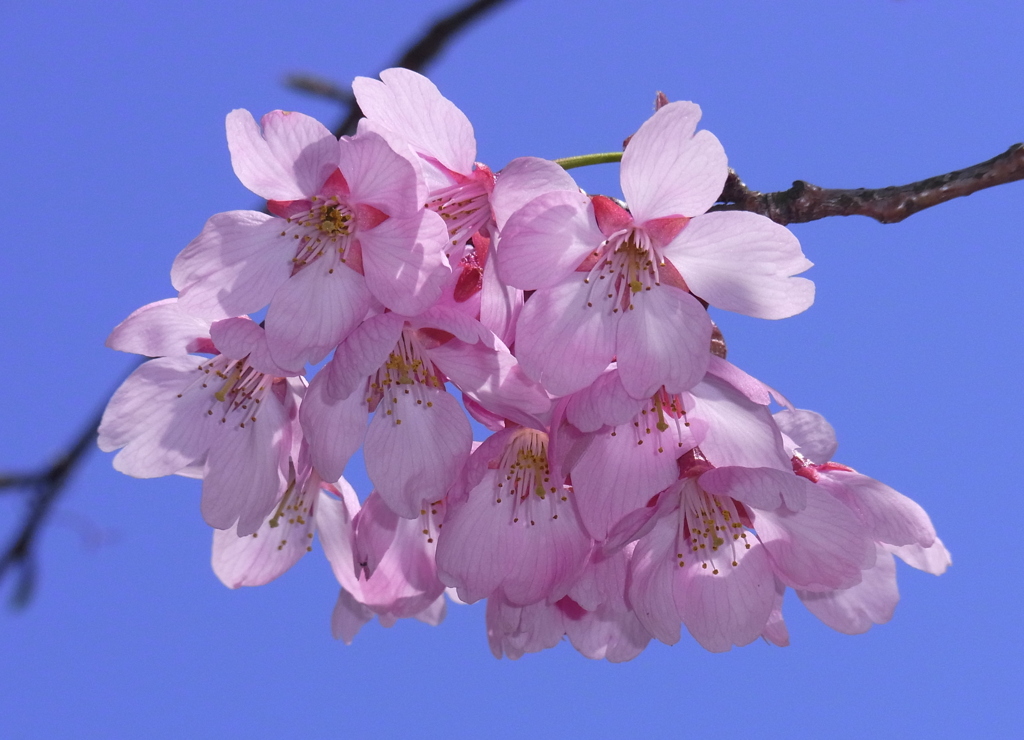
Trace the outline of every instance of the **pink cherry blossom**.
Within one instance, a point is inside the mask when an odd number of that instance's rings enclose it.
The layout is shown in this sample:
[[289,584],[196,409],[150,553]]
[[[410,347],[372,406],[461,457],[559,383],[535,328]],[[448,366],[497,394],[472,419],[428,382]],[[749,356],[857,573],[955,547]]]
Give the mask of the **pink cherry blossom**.
[[336,496],[341,496],[338,486],[345,489],[349,485],[343,480],[336,486],[323,482],[310,465],[304,444],[297,462],[292,461],[285,485],[271,513],[256,532],[241,537],[233,530],[215,530],[213,537],[212,566],[216,575],[229,588],[264,585],[280,576],[311,550],[317,527],[317,512],[323,489]]
[[886,485],[843,465],[829,461],[838,447],[832,426],[820,414],[800,409],[786,409],[775,414],[775,418],[795,448],[793,464],[797,474],[808,479],[848,507],[866,528],[876,547],[876,558],[873,566],[864,570],[862,582],[850,588],[820,592],[796,591],[807,608],[833,629],[849,634],[865,633],[872,625],[888,622],[899,600],[894,554],[916,568],[939,575],[951,564],[950,555],[937,535],[928,515],[920,505]]
[[581,516],[591,536],[603,542],[613,527],[626,515],[645,506],[649,499],[678,479],[677,458],[701,444],[704,456],[715,463],[789,470],[790,465],[782,450],[782,438],[767,409],[768,392],[754,379],[724,360],[713,358],[707,376],[689,391],[671,394],[662,387],[648,399],[636,400],[624,388],[617,365],[613,365],[590,386],[569,396],[565,402],[565,420],[583,434],[573,442],[569,469]]
[[659,640],[672,644],[678,640],[680,623],[708,650],[718,652],[751,642],[763,633],[776,605],[776,594],[781,584],[816,591],[847,588],[861,582],[861,570],[873,562],[874,552],[861,526],[846,509],[799,476],[772,469],[735,467],[713,468],[696,456],[677,484],[662,494],[652,524],[638,542],[631,563],[630,600],[642,624]]
[[228,141],[236,174],[249,189],[268,200],[270,215],[249,211],[235,211],[215,215],[175,261],[171,277],[185,311],[212,318],[255,312],[269,304],[266,323],[271,353],[280,364],[291,367],[318,362],[365,317],[373,298],[389,308],[413,315],[429,307],[438,297],[451,272],[443,252],[448,234],[440,217],[421,208],[425,190],[417,170],[373,132],[338,141],[320,122],[298,113],[273,112],[263,117],[261,130],[247,110],[235,110],[227,118]]
[[[148,361],[129,376],[108,403],[99,430],[99,447],[105,451],[120,450],[114,460],[114,468],[136,477],[161,477],[201,465],[203,470],[202,513],[208,524],[221,530],[237,526],[238,535],[251,535],[259,529],[280,494],[293,438],[299,433],[297,424],[298,402],[304,388],[293,372],[276,365],[270,357],[263,329],[245,317],[216,321],[205,332],[172,301],[162,301],[135,312],[112,332],[107,344],[113,348],[164,356]],[[212,359],[191,355],[188,350],[213,354]]]
[[[362,443],[368,474],[385,502],[402,517],[415,517],[425,499],[430,502],[442,498],[468,458],[473,437],[467,417],[444,383],[450,379],[465,395],[503,415],[528,422],[547,410],[551,403],[541,388],[520,373],[511,352],[478,322],[455,311],[436,308],[412,318],[389,312],[367,320],[343,342],[327,368],[313,380],[302,414],[304,428],[311,441],[314,463],[327,478],[339,476],[348,458]],[[367,413],[374,413],[368,430],[365,426]]]
[[649,397],[662,385],[672,394],[689,389],[703,377],[708,365],[711,322],[695,295],[715,306],[764,318],[782,318],[805,310],[813,300],[813,283],[793,276],[810,267],[791,232],[761,216],[741,212],[705,214],[721,192],[727,173],[726,157],[717,139],[707,131],[695,132],[701,109],[690,102],[666,104],[634,134],[622,158],[621,183],[630,211],[603,196],[589,197],[577,192],[559,191],[539,196],[512,215],[503,229],[498,271],[512,286],[537,291],[524,306],[518,322],[517,354],[525,369],[555,395],[565,395],[590,384],[613,359],[617,360],[624,385],[635,398]]
[[374,131],[385,137],[396,151],[408,151],[409,157],[421,166],[429,189],[425,206],[443,217],[449,231],[447,254],[457,274],[470,267],[481,270],[481,321],[508,345],[514,341],[515,321],[523,302],[523,291],[508,287],[493,268],[493,254],[499,247],[499,235],[511,213],[533,198],[550,191],[579,191],[571,177],[558,164],[531,156],[513,160],[496,175],[487,166],[475,161],[477,153],[475,135],[470,120],[425,77],[403,67],[381,71],[380,80],[357,77],[352,87],[366,119],[361,122],[361,130]]
[[395,517],[374,492],[361,509],[354,490],[339,483],[340,497],[321,496],[318,523],[321,540],[334,574],[342,588],[332,616],[332,631],[336,637],[350,644],[363,624],[376,616],[385,627],[391,626],[400,618],[416,618],[436,626],[445,615],[444,585],[438,580],[434,563],[435,540],[428,534],[422,534],[420,522]]
[[557,462],[549,459],[548,434],[538,429],[511,426],[489,437],[472,455],[465,474],[467,495],[463,500],[450,500],[448,513],[438,540],[437,558],[439,575],[445,583],[456,588],[461,599],[471,603],[500,592],[505,601],[514,606],[525,606],[545,600],[552,603],[564,596],[586,566],[593,543],[579,522],[572,499],[572,491],[556,476]]

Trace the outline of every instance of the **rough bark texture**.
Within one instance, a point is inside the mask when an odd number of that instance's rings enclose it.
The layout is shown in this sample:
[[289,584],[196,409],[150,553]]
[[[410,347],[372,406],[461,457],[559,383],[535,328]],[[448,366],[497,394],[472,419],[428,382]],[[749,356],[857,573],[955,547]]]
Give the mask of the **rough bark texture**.
[[864,215],[886,224],[899,222],[926,208],[994,186],[1024,179],[1024,144],[1018,143],[994,158],[966,168],[905,185],[880,188],[835,189],[823,188],[798,179],[787,191],[766,193],[750,190],[735,172],[731,170],[718,204],[710,210],[743,210],[762,214],[780,224],[803,223],[834,216]]

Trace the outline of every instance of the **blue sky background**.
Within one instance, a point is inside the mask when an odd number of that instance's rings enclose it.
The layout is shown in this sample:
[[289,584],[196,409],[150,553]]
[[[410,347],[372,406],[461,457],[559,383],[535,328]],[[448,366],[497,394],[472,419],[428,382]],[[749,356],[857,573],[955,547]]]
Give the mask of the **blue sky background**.
[[[41,542],[39,588],[28,610],[0,612],[0,738],[408,737],[700,737],[735,734],[764,738],[1015,737],[1021,732],[1023,560],[1020,556],[1024,241],[1024,182],[950,202],[889,227],[858,217],[793,226],[814,266],[818,302],[802,316],[776,323],[717,313],[733,361],[837,426],[839,459],[913,497],[928,510],[955,560],[941,579],[901,567],[902,601],[892,622],[855,638],[830,632],[789,595],[785,609],[793,644],[784,650],[759,643],[721,655],[708,654],[687,637],[674,647],[656,644],[624,666],[588,661],[567,645],[514,662],[494,660],[486,645],[482,605],[453,608],[439,629],[406,620],[390,630],[371,623],[349,648],[331,639],[328,625],[337,587],[319,551],[265,588],[229,592],[209,570],[210,533],[198,514],[199,483],[176,478],[140,482],[113,472],[109,456],[95,451],[72,482]],[[285,73],[308,70],[344,82],[380,70],[450,2],[378,0],[336,3],[9,3],[0,30],[0,240],[0,369],[8,384],[0,417],[0,471],[40,465],[66,443],[130,367],[131,359],[102,347],[109,329],[141,304],[171,295],[170,262],[213,213],[257,204],[231,173],[222,118],[232,108],[302,110],[334,125],[336,108],[282,87]],[[614,149],[650,115],[654,91],[695,102],[750,187],[777,191],[799,178],[833,188],[899,184],[977,163],[1024,139],[1024,5],[1016,1],[870,0],[859,2],[647,2],[515,0],[462,35],[429,73],[476,125],[480,159],[496,169],[517,155],[555,157]],[[580,176],[586,190],[618,194],[617,168],[608,164]],[[22,514],[13,496],[1,496],[0,535],[6,535]]]

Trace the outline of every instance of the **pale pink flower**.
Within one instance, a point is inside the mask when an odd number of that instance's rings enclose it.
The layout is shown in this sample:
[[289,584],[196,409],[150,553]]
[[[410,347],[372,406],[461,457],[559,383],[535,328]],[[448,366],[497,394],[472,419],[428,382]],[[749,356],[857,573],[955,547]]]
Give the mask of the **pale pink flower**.
[[514,606],[525,606],[542,601],[555,602],[567,593],[586,565],[593,543],[579,522],[572,499],[572,491],[557,474],[558,462],[549,458],[548,433],[534,428],[511,426],[487,438],[473,454],[466,469],[464,487],[468,494],[463,498],[449,499],[449,510],[438,539],[437,562],[441,580],[457,589],[460,599],[471,603],[501,592],[505,601]]
[[334,574],[342,588],[331,619],[333,636],[350,644],[363,624],[377,616],[384,627],[390,627],[400,618],[416,618],[433,625],[439,624],[445,615],[444,586],[437,578],[434,556],[436,527],[424,534],[421,521],[398,518],[389,510],[377,494],[373,492],[361,509],[353,489],[339,486],[341,498],[321,498],[321,507],[318,515],[320,538]]
[[629,661],[641,653],[651,638],[627,604],[625,596],[629,553],[633,550],[631,545],[606,557],[595,551],[590,562],[567,596],[553,603],[543,601],[526,606],[509,604],[500,591],[488,598],[486,614],[488,640],[493,654],[500,659],[503,654],[514,660],[529,652],[535,652],[556,646],[564,634],[580,653],[591,659],[606,659],[612,662]]
[[499,591],[487,598],[485,618],[488,642],[493,655],[499,659],[505,656],[515,661],[525,654],[537,652],[557,646],[565,634],[564,616],[558,606],[543,601],[524,606],[510,604]]
[[791,232],[761,216],[743,212],[705,213],[720,195],[727,173],[726,157],[717,139],[707,131],[694,132],[701,113],[697,105],[678,101],[664,106],[634,134],[621,159],[621,186],[631,210],[627,211],[608,198],[567,191],[551,192],[533,199],[509,218],[502,232],[498,272],[511,286],[536,291],[522,309],[517,328],[517,355],[528,373],[556,395],[565,395],[591,384],[612,359],[617,360],[624,386],[636,398],[648,398],[662,385],[672,394],[689,389],[703,377],[708,365],[711,322],[697,296],[715,306],[763,318],[782,318],[805,310],[813,301],[813,283],[792,276],[810,267]]
[[270,215],[249,211],[235,211],[213,215],[197,238],[178,255],[171,273],[184,311],[213,318],[254,312],[269,304],[266,323],[271,353],[280,364],[291,367],[321,361],[366,315],[374,298],[388,308],[413,315],[429,307],[439,296],[451,273],[444,251],[448,233],[441,218],[421,207],[425,191],[418,170],[373,132],[337,140],[322,124],[302,114],[273,111],[262,118],[262,131],[247,110],[235,110],[227,118],[228,141],[236,174],[245,186],[268,201]]
[[703,436],[693,426],[687,414],[695,405],[689,393],[669,394],[662,387],[649,399],[639,400],[629,395],[622,384],[616,367],[612,366],[589,387],[568,397],[565,407],[565,420],[583,434],[574,441],[568,469],[582,520],[587,530],[596,541],[604,541],[612,527],[630,512],[644,507],[651,498],[678,480],[677,458],[697,446]]
[[[367,320],[343,342],[327,367],[312,382],[300,416],[310,442],[314,464],[326,478],[339,477],[348,458],[363,444],[367,472],[376,489],[392,509],[402,517],[415,518],[423,500],[440,500],[458,476],[470,453],[472,434],[467,416],[444,384],[449,379],[466,395],[501,415],[528,422],[551,405],[542,389],[520,372],[513,356],[496,337],[476,321],[458,312],[437,307],[413,318],[387,312]],[[368,413],[374,413],[368,429],[365,424]]]
[[811,481],[851,509],[867,530],[876,547],[876,558],[873,566],[864,570],[862,582],[850,588],[823,592],[796,591],[807,608],[833,629],[849,634],[865,633],[873,624],[882,624],[890,619],[899,600],[894,554],[912,566],[936,575],[942,574],[951,563],[950,555],[937,535],[928,515],[920,505],[886,485],[843,465],[829,461],[838,446],[832,426],[820,415],[808,410],[786,409],[773,415],[780,427],[795,447],[793,466],[797,473]]
[[352,87],[365,117],[359,130],[374,131],[385,137],[397,152],[407,151],[410,159],[419,162],[429,187],[425,206],[443,217],[449,232],[447,255],[457,274],[466,266],[477,266],[481,271],[481,321],[510,347],[514,340],[515,322],[523,301],[523,293],[506,285],[493,269],[494,253],[499,247],[499,234],[510,214],[533,198],[550,191],[579,191],[571,177],[556,163],[533,157],[516,158],[496,175],[487,166],[476,162],[477,148],[473,127],[468,118],[425,77],[402,67],[382,71],[378,80],[357,76]]
[[762,384],[726,361],[713,357],[706,378],[688,391],[672,394],[662,386],[649,399],[636,400],[624,388],[618,368],[614,364],[591,385],[566,398],[564,419],[583,434],[572,442],[568,467],[581,517],[592,537],[601,542],[624,516],[647,505],[649,499],[678,480],[677,459],[700,444],[706,457],[714,463],[790,470],[790,464],[782,449],[782,439],[766,406],[769,394]]
[[271,513],[256,532],[240,537],[235,530],[214,530],[211,562],[215,574],[229,588],[263,585],[275,579],[291,568],[301,557],[311,550],[317,529],[317,516],[320,500],[331,495],[338,497],[342,495],[340,489],[350,488],[344,478],[334,485],[322,481],[310,465],[304,443],[297,462],[292,462],[285,485]]
[[874,552],[863,528],[847,509],[800,476],[769,468],[715,467],[695,456],[678,483],[660,495],[655,514],[632,554],[629,598],[642,624],[658,639],[672,645],[678,640],[681,623],[704,648],[716,652],[747,644],[763,634],[777,605],[777,593],[783,585],[820,592],[859,584],[862,570],[873,562]]
[[[108,402],[99,430],[99,447],[105,451],[120,450],[114,460],[115,469],[138,478],[159,477],[202,466],[203,490],[201,506],[206,523],[221,530],[237,526],[238,535],[250,535],[258,530],[280,494],[293,440],[298,434],[298,403],[304,388],[296,372],[276,365],[270,356],[263,329],[247,318],[230,318],[209,324],[185,315],[173,299],[152,304],[135,312],[113,331],[107,343],[111,348],[156,356],[131,374]],[[211,354],[212,358],[191,355],[190,351]]]

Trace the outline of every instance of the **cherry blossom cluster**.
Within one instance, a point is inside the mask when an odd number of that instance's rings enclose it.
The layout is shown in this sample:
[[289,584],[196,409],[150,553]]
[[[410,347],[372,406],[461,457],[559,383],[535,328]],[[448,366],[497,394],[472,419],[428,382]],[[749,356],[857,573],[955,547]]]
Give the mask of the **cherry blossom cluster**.
[[[375,615],[386,627],[402,617],[438,624],[449,601],[486,601],[487,638],[495,655],[515,658],[568,640],[585,656],[623,662],[637,656],[652,638],[675,644],[684,626],[706,650],[722,651],[757,640],[788,644],[781,604],[787,587],[829,627],[852,634],[888,620],[897,602],[894,557],[938,575],[951,561],[924,511],[906,496],[831,459],[836,437],[821,415],[799,409],[724,358],[707,306],[767,319],[790,317],[812,305],[813,283],[797,275],[811,266],[791,232],[763,217],[745,212],[709,212],[727,179],[727,158],[716,136],[697,128],[701,109],[689,102],[663,103],[629,140],[620,158],[622,200],[584,193],[560,164],[532,157],[517,158],[497,173],[477,162],[472,124],[426,77],[392,68],[353,87],[364,117],[355,136],[338,138],[309,116],[275,110],[258,122],[244,109],[227,115],[227,136],[233,169],[243,184],[266,201],[266,210],[215,214],[175,260],[170,274],[178,296],[142,307],[113,330],[108,346],[148,357],[109,402],[98,438],[119,471],[144,478],[175,474],[202,479],[201,512],[214,531],[212,568],[228,587],[261,585],[281,575],[319,541],[342,588],[332,618],[333,633],[347,642]],[[360,447],[373,490],[362,501],[341,473]],[[469,415],[491,434],[475,443]]]

